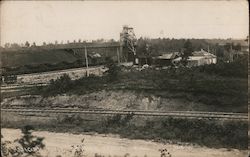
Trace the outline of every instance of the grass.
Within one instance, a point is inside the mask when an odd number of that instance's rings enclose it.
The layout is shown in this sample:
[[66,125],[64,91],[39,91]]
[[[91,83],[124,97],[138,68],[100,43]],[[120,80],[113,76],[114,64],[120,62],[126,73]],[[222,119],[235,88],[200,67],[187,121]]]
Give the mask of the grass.
[[248,136],[247,134],[248,126],[247,122],[239,121],[223,121],[204,119],[177,119],[169,117],[138,117],[130,114],[121,116],[119,115],[108,116],[98,115],[93,116],[83,115],[60,116],[56,117],[39,118],[25,117],[18,115],[18,118],[12,115],[8,115],[16,120],[12,120],[3,118],[1,126],[5,128],[21,128],[26,125],[33,125],[38,130],[44,130],[54,132],[84,133],[89,132],[95,132],[103,134],[109,133],[121,135],[121,137],[133,139],[141,139],[152,140],[160,142],[167,142],[172,141],[172,143],[177,142],[186,142],[214,148],[226,148],[247,149],[248,143]]

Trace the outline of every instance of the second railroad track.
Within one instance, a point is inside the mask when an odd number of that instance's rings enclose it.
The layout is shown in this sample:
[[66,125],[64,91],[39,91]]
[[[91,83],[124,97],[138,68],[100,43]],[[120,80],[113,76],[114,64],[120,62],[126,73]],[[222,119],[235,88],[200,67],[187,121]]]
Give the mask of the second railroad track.
[[135,116],[155,116],[168,117],[179,118],[183,118],[212,119],[235,120],[249,121],[248,120],[248,114],[246,113],[241,113],[221,112],[209,112],[189,111],[157,111],[137,110],[117,110],[97,109],[84,109],[64,108],[51,108],[53,109],[47,108],[1,108],[1,112],[19,113],[26,114],[39,114],[43,113],[52,114],[94,114],[113,115],[117,115],[117,114],[121,115],[125,115],[132,114]]

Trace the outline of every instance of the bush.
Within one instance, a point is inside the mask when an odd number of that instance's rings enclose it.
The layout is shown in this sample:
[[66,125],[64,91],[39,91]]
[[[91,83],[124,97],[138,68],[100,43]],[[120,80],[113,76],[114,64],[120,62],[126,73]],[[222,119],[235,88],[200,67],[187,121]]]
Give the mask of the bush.
[[108,78],[109,79],[107,80],[112,82],[118,80],[118,75],[121,70],[121,68],[117,65],[118,64],[114,62],[111,58],[107,58],[106,61],[106,66],[108,69],[106,72]]
[[127,126],[128,123],[132,120],[134,115],[133,113],[130,113],[128,114],[124,116],[123,116],[119,114],[117,114],[113,116],[109,117],[103,122],[106,127],[112,126],[117,127],[123,126]]
[[80,125],[83,120],[79,115],[67,115],[65,116],[61,118],[61,116],[58,120],[58,123],[63,124],[67,124]]
[[53,79],[50,81],[50,85],[45,88],[45,90],[44,94],[47,95],[54,95],[67,92],[71,88],[72,88],[73,83],[70,77],[68,76],[70,75],[65,74],[63,75],[59,78],[60,79],[54,80]]
[[[9,141],[2,141],[1,139],[1,156],[5,157],[10,156],[16,157],[27,156],[41,157],[39,150],[44,148],[45,146],[43,143],[44,138],[43,137],[39,137],[32,135],[32,130],[34,130],[33,126],[27,125],[22,128],[22,137],[19,139],[14,140],[13,142]],[[1,137],[2,139],[2,136]]]
[[[27,156],[39,156],[39,152],[38,151],[40,149],[42,149],[46,146],[43,143],[44,138],[35,136],[32,135],[32,130],[34,130],[35,129],[31,126],[28,125],[26,126],[22,129],[22,132],[23,136],[19,139],[17,140],[21,145],[23,148],[25,154],[26,152]],[[35,151],[36,149],[37,151]]]
[[224,147],[228,148],[247,149],[248,145],[247,134],[248,126],[247,122],[237,121],[221,121],[205,119],[188,119],[174,118],[168,117],[152,119],[145,120],[144,119],[145,123],[136,124],[137,119],[123,120],[130,116],[128,115],[124,117],[120,115],[115,115],[101,122],[101,127],[94,127],[89,130],[92,131],[96,131],[99,133],[115,133],[120,135],[125,138],[142,139],[155,139],[165,141],[172,140],[170,141],[188,142],[211,147],[216,148]]
[[194,69],[198,69],[201,72],[206,72],[204,73],[210,74],[222,76],[229,77],[234,77],[247,78],[248,72],[248,62],[247,57],[243,57],[229,63],[222,62],[216,63],[218,64],[205,65],[197,67],[192,68]]

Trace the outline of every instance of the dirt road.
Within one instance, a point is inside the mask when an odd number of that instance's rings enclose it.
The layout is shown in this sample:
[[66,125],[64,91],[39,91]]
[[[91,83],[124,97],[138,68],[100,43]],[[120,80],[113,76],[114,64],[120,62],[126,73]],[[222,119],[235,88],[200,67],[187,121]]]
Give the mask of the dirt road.
[[[45,137],[44,142],[46,146],[46,149],[42,151],[43,155],[51,157],[58,155],[67,156],[71,156],[70,150],[72,145],[76,145],[81,144],[81,139],[85,139],[84,143],[85,153],[87,156],[92,157],[96,153],[101,154],[107,156],[124,156],[127,152],[131,156],[144,157],[145,155],[148,157],[160,157],[159,149],[167,148],[172,155],[172,157],[247,157],[247,151],[236,150],[218,149],[213,149],[205,147],[193,146],[170,144],[164,144],[143,140],[133,140],[117,137],[119,136],[98,134],[92,135],[88,135],[80,134],[78,135],[66,133],[55,133],[43,131],[37,132],[33,134],[41,137]],[[17,129],[1,129],[2,135],[4,136],[4,140],[13,140],[21,136],[21,132]]]

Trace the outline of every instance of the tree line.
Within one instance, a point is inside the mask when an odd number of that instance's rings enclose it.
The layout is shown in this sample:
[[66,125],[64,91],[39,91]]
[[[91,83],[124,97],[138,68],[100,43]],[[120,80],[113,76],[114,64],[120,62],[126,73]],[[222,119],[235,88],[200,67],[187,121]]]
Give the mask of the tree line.
[[[205,39],[185,39],[155,38],[157,39],[144,38],[140,37],[137,41],[137,46],[136,44],[137,52],[137,53],[141,54],[142,53],[149,53],[153,55],[157,55],[166,52],[180,51],[183,49],[184,45],[187,41],[191,42],[194,50],[198,50],[202,49],[207,50],[209,45],[211,51],[219,53],[217,54],[222,56],[222,52],[225,51],[235,50],[240,51],[242,46],[241,43],[236,43],[232,40],[231,42],[226,42],[225,44],[221,45],[218,43],[209,42]],[[34,47],[38,46],[36,42],[31,43],[27,41],[24,43],[19,44],[17,43],[5,43],[3,47],[1,47],[6,49],[11,48],[16,48],[14,49],[23,48]],[[64,44],[64,41],[59,42],[58,40],[55,40],[54,43],[50,42],[47,43],[45,42],[42,43],[42,46],[59,45],[75,44],[80,43],[86,43],[88,42],[85,40],[80,39],[76,40],[70,41],[68,39]],[[87,43],[104,43],[107,42],[112,43],[119,42],[113,39],[108,40],[102,39],[96,39],[98,40],[93,40]]]
[[[16,49],[23,48],[36,47],[38,46],[36,42],[29,43],[31,42],[27,41],[24,43],[19,44],[17,43],[5,43],[3,47],[0,48],[3,48],[8,49],[12,48]],[[70,41],[68,39],[65,43],[63,40],[59,42],[60,41],[56,40],[53,42],[43,42],[41,46],[45,46],[58,45],[77,44],[82,43],[87,43],[87,41],[85,40],[80,39],[76,40]],[[92,40],[90,43],[97,43],[112,42],[110,43],[115,42],[119,42],[113,39],[107,40],[101,38],[101,39]]]
[[190,51],[198,51],[202,49],[203,49],[212,53],[219,57],[223,57],[232,50],[239,51],[241,51],[242,47],[241,43],[230,42],[226,42],[225,44],[209,42],[208,40],[204,39],[179,39],[159,38],[155,39],[143,38],[142,37],[137,40],[137,54],[140,55],[153,56],[157,56],[164,53],[175,52],[182,52],[186,51],[186,56],[190,55]]

